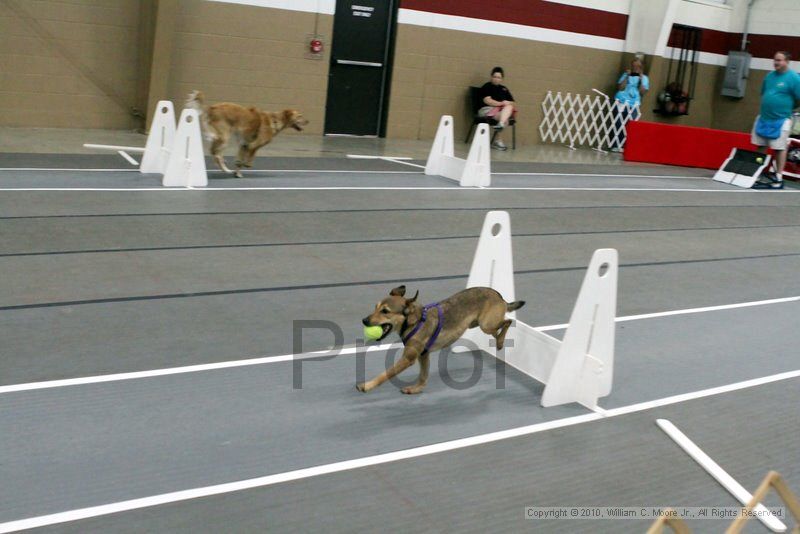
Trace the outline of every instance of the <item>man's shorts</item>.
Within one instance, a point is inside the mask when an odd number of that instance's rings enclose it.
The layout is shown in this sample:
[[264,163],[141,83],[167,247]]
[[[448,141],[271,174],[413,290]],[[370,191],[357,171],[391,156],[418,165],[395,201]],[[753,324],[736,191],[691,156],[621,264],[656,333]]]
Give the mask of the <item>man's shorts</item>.
[[492,117],[496,115],[500,111],[501,107],[488,106],[484,106],[479,109],[478,114],[479,117]]
[[751,144],[758,146],[769,146],[770,149],[781,151],[786,150],[792,126],[792,119],[786,119],[781,129],[781,136],[775,139],[769,139],[759,136],[756,132],[756,124],[759,118],[757,117],[753,125],[751,133]]

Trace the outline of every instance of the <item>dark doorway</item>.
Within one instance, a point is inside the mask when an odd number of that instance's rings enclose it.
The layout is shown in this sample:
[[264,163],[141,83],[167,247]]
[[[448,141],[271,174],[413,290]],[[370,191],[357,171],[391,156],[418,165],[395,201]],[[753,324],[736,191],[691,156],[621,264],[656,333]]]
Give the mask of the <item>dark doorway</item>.
[[334,22],[330,69],[326,103],[325,134],[332,135],[377,136],[384,134],[386,116],[393,30],[395,26],[398,0],[337,0]]

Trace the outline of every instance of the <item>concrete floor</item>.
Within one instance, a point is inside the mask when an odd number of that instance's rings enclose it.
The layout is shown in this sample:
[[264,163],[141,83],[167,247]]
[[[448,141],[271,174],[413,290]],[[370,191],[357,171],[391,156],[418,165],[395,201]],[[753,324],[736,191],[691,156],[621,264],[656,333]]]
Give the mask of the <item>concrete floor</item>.
[[[360,334],[359,321],[392,286],[406,282],[427,303],[463,289],[485,211],[502,208],[511,214],[517,297],[529,301],[517,317],[536,327],[567,322],[588,258],[597,247],[620,250],[619,317],[800,296],[800,193],[795,189],[779,192],[738,190],[710,181],[708,171],[620,164],[616,156],[544,146],[492,154],[494,171],[541,173],[494,177],[507,189],[466,190],[393,163],[344,159],[352,151],[425,158],[427,144],[293,136],[278,140],[256,169],[239,181],[213,176],[210,189],[164,191],[155,179],[133,171],[87,172],[79,168],[129,165],[120,158],[77,155],[77,132],[31,132],[29,140],[41,140],[39,155],[19,139],[11,145],[4,130],[0,166],[80,166],[75,171],[1,171],[0,182],[0,531],[10,521],[327,465],[596,414],[576,404],[547,409],[540,408],[541,384],[508,369],[505,389],[496,385],[501,368],[490,356],[459,356],[446,369],[461,380],[482,361],[480,381],[466,391],[445,386],[436,356],[428,391],[417,397],[401,396],[393,383],[364,396],[355,391],[358,356],[309,361],[303,368],[303,390],[291,388],[295,366],[289,361],[68,386],[51,381],[239,360],[297,352],[291,330],[296,319],[328,320],[340,324],[345,345]],[[239,491],[53,524],[40,532],[311,532],[392,531],[412,527],[432,532],[614,532],[647,530],[647,521],[525,521],[524,506],[736,506],[735,500],[654,426],[655,417],[668,417],[751,491],[769,469],[776,469],[800,492],[800,377],[762,386],[422,456]],[[797,299],[751,307],[618,322],[614,391],[599,404],[609,410],[798,369]],[[303,351],[328,348],[332,335],[319,329],[303,337]],[[378,372],[388,357],[381,351],[362,360],[367,376]],[[399,190],[336,190],[336,186],[362,183],[390,184]],[[293,189],[222,190],[222,185],[291,185]],[[719,532],[723,522],[695,522],[695,532]],[[327,184],[328,190],[296,190],[297,184]],[[315,170],[299,179],[289,169]],[[753,520],[748,532],[766,531]],[[122,137],[102,142],[134,143]]]
[[[426,159],[430,150],[431,140],[374,139],[369,138],[327,137],[319,135],[306,135],[289,132],[282,134],[272,143],[258,152],[261,157],[288,157],[299,158],[342,157],[348,154],[362,154],[411,157],[415,159]],[[21,128],[0,127],[0,153],[28,153],[109,154],[106,151],[82,147],[86,143],[144,147],[147,136],[132,131],[75,129]],[[518,145],[517,150],[491,151],[495,161],[541,162],[593,164],[617,164],[621,162],[620,154],[604,154],[588,149],[573,150],[559,145]],[[465,156],[468,150],[468,144],[456,143],[456,155]],[[233,155],[236,149],[229,149],[228,153]]]

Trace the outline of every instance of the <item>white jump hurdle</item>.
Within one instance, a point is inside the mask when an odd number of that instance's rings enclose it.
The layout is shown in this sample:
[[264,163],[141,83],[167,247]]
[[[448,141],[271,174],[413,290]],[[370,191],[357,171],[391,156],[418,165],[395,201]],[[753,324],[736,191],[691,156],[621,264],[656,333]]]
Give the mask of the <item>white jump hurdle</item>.
[[164,173],[169,155],[172,148],[176,127],[174,109],[171,101],[162,100],[158,102],[148,135],[145,147],[134,147],[100,144],[84,143],[83,147],[106,150],[113,150],[119,152],[122,156],[131,161],[126,155],[130,153],[144,153],[139,168],[141,173]]
[[438,175],[458,182],[463,187],[489,187],[491,183],[489,126],[485,124],[479,125],[474,136],[467,159],[463,160],[454,156],[454,138],[453,117],[445,115],[441,117],[437,131],[425,168],[425,175]]
[[164,100],[158,102],[144,148],[84,143],[85,147],[117,151],[128,160],[127,152],[144,153],[139,167],[141,173],[157,173],[163,175],[162,185],[167,186],[198,187],[206,187],[208,182],[204,156],[199,113],[195,110],[183,110],[176,129],[175,113],[172,102]]
[[153,118],[146,143],[145,150],[140,166],[140,173],[155,173],[164,174],[171,151],[173,147],[176,129],[174,108],[172,102],[163,100],[158,102]]
[[[597,408],[598,399],[609,394],[612,390],[618,265],[618,255],[615,249],[598,249],[593,254],[563,339],[559,340],[516,319],[514,312],[507,313],[508,317],[514,320],[506,335],[506,346],[499,353],[492,345],[494,340],[476,328],[468,330],[463,339],[546,385],[540,404],[547,407],[577,402],[591,409]],[[510,219],[506,211],[491,211],[486,216],[466,287],[491,287],[499,292],[507,302],[515,301]]]
[[180,117],[172,148],[170,152],[162,182],[163,186],[206,187],[208,183],[200,126],[200,119],[198,111],[194,109],[184,109]]

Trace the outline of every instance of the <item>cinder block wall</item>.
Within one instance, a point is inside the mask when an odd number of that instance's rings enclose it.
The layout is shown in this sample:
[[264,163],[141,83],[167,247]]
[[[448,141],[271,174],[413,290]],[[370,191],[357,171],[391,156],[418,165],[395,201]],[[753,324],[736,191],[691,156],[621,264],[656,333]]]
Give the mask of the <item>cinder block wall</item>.
[[[181,104],[191,90],[201,89],[210,102],[231,101],[270,110],[299,108],[310,121],[306,134],[321,134],[323,130],[333,16],[329,15],[199,0],[181,0],[174,36],[168,94],[163,96]],[[307,43],[306,36],[314,32],[315,22],[319,33],[325,36],[325,53],[323,59],[306,59],[305,54]]]
[[140,15],[150,2],[137,0],[118,0],[111,2],[39,0],[5,0],[0,3],[0,126],[105,128],[120,129],[135,128],[139,122],[131,114],[131,108],[142,106],[141,40]]
[[[323,132],[333,15],[293,10],[291,0],[264,0],[270,7],[200,0],[119,0],[100,2],[85,0],[2,0],[0,7],[0,125],[132,129],[144,124],[132,115],[131,108],[146,109],[148,100],[168,98],[180,106],[191,89],[202,89],[210,101],[232,101],[275,110],[291,107],[301,108],[311,122],[304,135],[317,135]],[[453,18],[443,26],[398,23],[387,128],[388,138],[431,139],[441,114],[455,115],[458,136],[463,137],[470,123],[468,86],[484,84],[493,65],[504,66],[507,83],[519,103],[518,141],[523,144],[537,144],[542,101],[548,91],[589,93],[593,87],[613,95],[617,76],[627,65],[630,55],[590,46],[551,43],[547,34],[539,40],[502,36],[492,31],[468,31],[458,24],[480,25],[482,20]],[[747,131],[758,108],[760,83],[768,70],[752,70],[746,99],[732,100],[719,96],[725,50],[717,52],[717,65],[701,64],[690,116],[672,119],[652,114],[657,95],[666,86],[667,59],[659,57],[646,58],[653,88],[644,101],[644,119],[734,130]],[[800,57],[800,3],[796,0],[759,0],[753,13],[754,42],[762,59],[783,44]],[[524,18],[549,9],[551,31],[563,23],[579,31],[604,33],[575,19],[575,9],[615,10],[617,21],[626,19],[620,0],[561,0],[554,2],[508,0],[516,6],[515,16]],[[159,62],[155,80],[151,78],[156,12],[165,5],[172,5],[168,47],[158,48],[166,63]],[[465,3],[421,0],[401,0],[403,9],[461,9]],[[321,60],[306,59],[307,36],[316,29],[325,39],[325,54]],[[737,42],[735,23],[731,27],[707,31],[729,32]],[[690,16],[697,4],[687,3],[682,16]],[[736,0],[733,12],[741,17],[741,0]],[[581,41],[586,34],[560,32]],[[679,20],[700,26],[707,19],[699,20]],[[525,24],[543,24],[536,16]],[[484,6],[475,0],[468,0],[472,6]]]
[[440,115],[449,114],[455,117],[456,137],[465,137],[471,121],[468,88],[486,83],[494,66],[502,66],[505,72],[505,84],[511,91],[519,108],[517,131],[518,142],[527,144],[539,142],[538,126],[542,118],[542,102],[548,91],[587,92],[593,87],[610,93],[619,73],[620,53],[459,31],[403,24],[399,26],[391,92],[387,137],[425,139],[434,137]]

